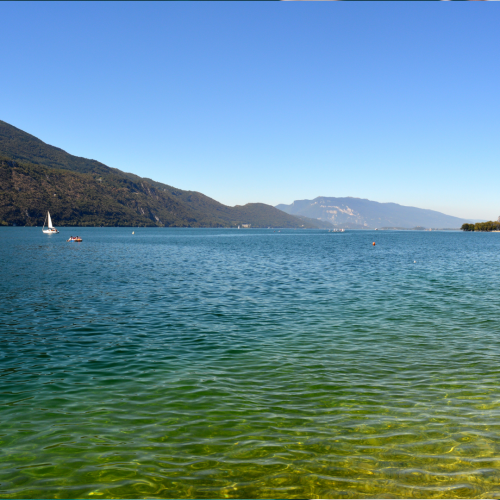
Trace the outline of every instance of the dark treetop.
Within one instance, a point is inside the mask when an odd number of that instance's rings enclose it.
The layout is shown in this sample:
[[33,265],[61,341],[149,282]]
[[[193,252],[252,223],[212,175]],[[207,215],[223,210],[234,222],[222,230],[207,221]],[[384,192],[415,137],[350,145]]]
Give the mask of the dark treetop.
[[483,232],[500,231],[500,221],[490,221],[486,222],[479,222],[474,224],[470,224],[466,223],[461,226],[461,230],[466,231],[478,231]]

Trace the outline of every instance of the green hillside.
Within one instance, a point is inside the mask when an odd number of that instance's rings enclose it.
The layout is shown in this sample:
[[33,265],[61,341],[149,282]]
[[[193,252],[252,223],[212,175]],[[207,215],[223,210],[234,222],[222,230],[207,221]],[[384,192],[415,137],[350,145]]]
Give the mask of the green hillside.
[[200,193],[182,190],[109,167],[96,161],[73,156],[30,135],[0,120],[0,224],[42,225],[47,209],[52,213],[54,225],[112,226],[223,227],[235,227],[242,224],[249,224],[253,227],[315,227],[315,223],[297,218],[269,205],[254,203],[243,206],[228,207]]
[[184,226],[217,226],[216,222],[203,217],[199,220],[185,207],[162,193],[158,194],[151,187],[149,193],[143,187],[126,180],[109,176],[97,179],[91,175],[49,168],[2,158],[0,162],[0,221],[20,225],[41,225],[48,209],[52,212],[54,223],[59,225],[122,226],[136,225],[159,226],[163,225]]
[[1,120],[0,121],[0,154],[5,157],[10,158],[14,160],[25,161],[35,164],[39,164],[53,168],[59,168],[82,173],[93,173],[98,174],[107,173],[112,169],[96,161],[74,156],[69,154],[61,149],[47,144],[35,137]]

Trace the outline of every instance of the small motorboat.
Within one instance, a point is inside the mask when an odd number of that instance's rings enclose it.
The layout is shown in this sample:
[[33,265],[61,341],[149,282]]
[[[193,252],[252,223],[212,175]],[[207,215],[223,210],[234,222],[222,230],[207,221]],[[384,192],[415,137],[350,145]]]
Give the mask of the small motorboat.
[[79,236],[73,237],[74,236],[70,237],[67,241],[68,242],[82,242],[82,240]]

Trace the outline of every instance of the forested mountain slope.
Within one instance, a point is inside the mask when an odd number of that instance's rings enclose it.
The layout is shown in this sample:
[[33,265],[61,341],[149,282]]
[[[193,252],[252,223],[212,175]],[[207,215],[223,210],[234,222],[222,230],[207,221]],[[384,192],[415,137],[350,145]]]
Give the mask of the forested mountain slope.
[[23,225],[42,225],[47,209],[53,214],[54,224],[65,225],[134,226],[139,225],[185,227],[235,227],[242,224],[249,224],[253,227],[316,227],[312,221],[301,220],[269,205],[253,203],[242,206],[228,207],[200,193],[182,190],[109,167],[99,162],[74,156],[0,120],[0,223]]

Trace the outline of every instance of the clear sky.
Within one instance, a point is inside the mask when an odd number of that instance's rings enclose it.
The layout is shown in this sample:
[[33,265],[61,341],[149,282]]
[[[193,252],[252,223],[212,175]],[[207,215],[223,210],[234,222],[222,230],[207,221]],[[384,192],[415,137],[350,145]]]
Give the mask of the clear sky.
[[500,5],[496,2],[317,2],[50,3],[0,3],[1,32],[0,118],[66,151],[181,188],[199,191],[229,205],[261,201],[272,205],[321,196],[350,196],[433,209],[464,218],[496,219],[500,214]]

